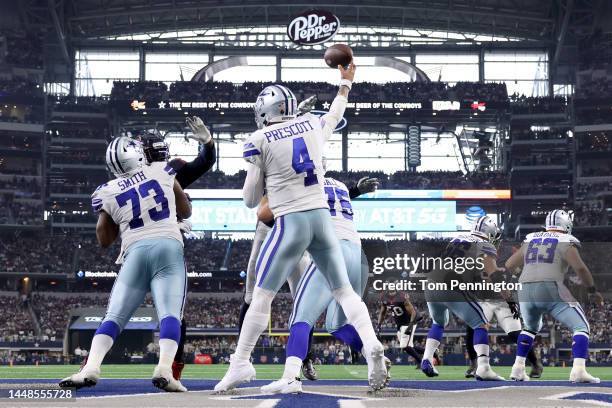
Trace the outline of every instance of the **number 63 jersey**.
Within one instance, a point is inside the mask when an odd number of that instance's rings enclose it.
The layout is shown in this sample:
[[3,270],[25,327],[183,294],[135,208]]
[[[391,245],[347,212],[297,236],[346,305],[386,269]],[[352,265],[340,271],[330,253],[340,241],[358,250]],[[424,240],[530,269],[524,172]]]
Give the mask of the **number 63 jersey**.
[[537,232],[528,234],[522,245],[523,247],[524,264],[522,272],[519,279],[520,283],[532,282],[553,281],[562,283],[569,266],[565,259],[565,253],[571,246],[580,247],[580,241],[570,234],[547,231],[543,232]]
[[328,207],[324,193],[323,187],[324,179],[324,172],[322,164],[322,148],[327,139],[324,134],[326,130],[317,116],[308,113],[290,120],[268,126],[254,132],[246,141],[244,145],[243,156],[245,160],[261,168],[265,176],[265,187],[269,202],[269,206],[275,217],[281,216],[288,213],[298,212]]
[[92,195],[92,205],[94,212],[105,211],[120,228],[120,233],[122,242],[120,256],[116,263],[122,263],[123,257],[130,245],[142,239],[158,237],[173,238],[182,243],[182,237],[177,223],[176,204],[173,188],[176,171],[164,162],[153,162],[152,164],[143,166],[140,170],[129,176],[114,179],[98,187]]

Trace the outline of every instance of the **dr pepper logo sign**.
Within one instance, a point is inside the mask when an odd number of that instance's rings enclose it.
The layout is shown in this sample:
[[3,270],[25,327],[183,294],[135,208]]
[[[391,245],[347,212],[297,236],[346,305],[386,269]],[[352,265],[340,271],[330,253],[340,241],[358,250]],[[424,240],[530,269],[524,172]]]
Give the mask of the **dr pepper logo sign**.
[[289,23],[287,27],[287,34],[291,41],[299,45],[314,45],[323,43],[332,39],[340,28],[340,22],[337,16],[330,12],[323,10],[310,10],[301,13],[293,18]]

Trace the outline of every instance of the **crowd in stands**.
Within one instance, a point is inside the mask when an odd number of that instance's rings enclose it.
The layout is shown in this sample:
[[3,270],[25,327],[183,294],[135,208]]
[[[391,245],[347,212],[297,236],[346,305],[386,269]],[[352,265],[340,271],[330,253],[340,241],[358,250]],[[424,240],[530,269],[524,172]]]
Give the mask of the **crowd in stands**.
[[8,95],[14,97],[22,97],[39,98],[44,96],[43,89],[40,84],[30,80],[19,78],[14,78],[11,80],[0,80],[0,95]]
[[568,140],[568,129],[560,129],[538,130],[534,130],[527,128],[513,127],[511,131],[511,136],[512,140],[526,141],[541,140]]
[[537,152],[533,151],[528,154],[513,158],[511,162],[513,167],[520,166],[569,166],[569,153],[565,152]]
[[[413,102],[439,100],[457,100],[464,101],[483,100],[489,102],[507,102],[508,98],[505,84],[469,82],[460,82],[453,86],[440,82],[421,83],[417,82],[393,82],[382,84],[361,82],[351,93],[351,100],[357,102],[374,102],[378,101],[401,102]],[[111,93],[111,100],[162,100],[211,102],[216,101],[236,102],[255,101],[259,93],[267,84],[262,82],[247,82],[237,85],[227,82],[176,82],[171,84],[169,89],[164,82],[149,81],[139,82],[115,81]],[[284,82],[283,84],[294,92],[299,101],[316,94],[320,100],[331,100],[337,92],[337,86],[326,82]]]
[[566,98],[561,96],[545,97],[528,97],[524,95],[512,94],[510,98],[511,113],[516,114],[540,114],[563,113],[567,107],[567,102]]
[[[473,173],[467,176],[458,171],[429,171],[417,172],[399,171],[389,175],[379,171],[350,171],[346,172],[336,171],[328,171],[325,175],[341,181],[349,187],[356,184],[361,178],[366,176],[379,178],[380,189],[469,189],[478,188],[503,189],[508,188],[508,181],[507,174],[500,172],[485,172]],[[242,188],[246,174],[245,170],[232,175],[227,175],[220,171],[211,171],[193,184],[192,188],[231,188],[238,189]]]
[[608,130],[609,131],[604,131],[577,133],[576,137],[578,144],[578,152],[607,152],[612,151],[612,131]]
[[0,295],[0,307],[2,311],[0,314],[0,326],[3,330],[0,330],[0,341],[5,342],[30,341],[34,341],[34,325],[27,309],[26,301],[23,297],[15,295]]
[[15,200],[13,193],[7,194],[0,194],[0,224],[22,225],[41,225],[43,222],[43,215],[42,202],[35,200]]
[[[73,294],[34,293],[30,301],[41,330],[39,336],[35,336],[34,323],[21,296],[15,295],[0,295],[0,305],[4,312],[0,319],[0,323],[5,330],[0,334],[0,341],[8,342],[31,341],[61,341],[69,322],[70,311],[76,308],[105,307],[108,300],[107,294],[88,295]],[[192,329],[233,329],[237,328],[241,297],[189,297],[186,304],[185,315],[188,327]],[[193,361],[193,355],[201,353],[211,354],[214,362],[223,362],[235,348],[236,336],[217,336],[188,337],[185,350],[187,361]],[[602,309],[585,303],[586,314],[591,327],[590,343],[599,346],[612,344],[612,335],[607,328],[607,317],[612,311],[612,302],[606,301]],[[538,338],[537,345],[543,355],[552,354],[554,348],[571,344],[572,332],[545,314],[543,322],[543,332],[549,334],[549,338]],[[312,349],[322,364],[341,364],[350,362],[349,349],[330,338],[316,340]],[[273,301],[270,326],[274,329],[285,329],[291,312],[292,302],[289,296],[279,295]],[[382,325],[383,341],[387,348],[394,349],[398,347],[395,331],[395,325],[392,315],[388,314]],[[449,353],[464,354],[464,336],[446,338],[441,347],[441,355]],[[494,336],[492,340],[491,349],[492,353],[513,355],[515,346],[510,344],[503,336]],[[257,347],[265,349],[285,346],[286,337],[266,336],[260,336]],[[418,327],[426,330],[432,323],[423,301],[413,301],[415,308],[421,318]],[[366,301],[374,325],[376,324],[379,305],[379,296],[370,296]],[[466,326],[463,322],[453,317],[446,328],[450,331],[455,330],[462,333]],[[21,358],[16,355],[0,355],[0,363],[9,361],[11,357],[14,362],[26,361],[27,357]],[[155,355],[160,351],[155,343],[151,343],[141,354]],[[38,362],[56,363],[59,356],[50,355]],[[153,307],[152,297],[146,297],[143,307]],[[424,342],[424,336],[418,335],[416,341],[417,346]],[[323,316],[315,325],[319,328],[324,328]],[[339,355],[340,350],[344,351],[344,356]],[[600,356],[605,362],[607,357]],[[35,355],[32,361],[37,360]]]
[[593,79],[582,81],[576,89],[575,98],[578,100],[596,100],[600,99],[609,98],[612,93],[612,80],[608,79],[608,77],[601,78]]
[[37,32],[34,30],[11,30],[5,29],[0,32],[0,51],[4,50],[4,54],[0,56],[0,61],[10,65],[18,67],[42,69],[43,65],[42,33]]
[[0,179],[0,190],[7,190],[3,193],[11,192],[17,198],[33,199],[41,197],[41,187],[39,178],[14,176],[9,178],[4,177]]

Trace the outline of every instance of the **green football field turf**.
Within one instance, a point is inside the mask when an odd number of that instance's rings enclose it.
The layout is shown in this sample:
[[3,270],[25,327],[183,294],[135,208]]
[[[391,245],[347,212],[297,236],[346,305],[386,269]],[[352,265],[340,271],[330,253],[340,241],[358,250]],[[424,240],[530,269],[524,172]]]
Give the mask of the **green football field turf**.
[[[42,365],[40,366],[0,366],[0,379],[60,379],[77,371],[79,367],[75,365]],[[154,368],[153,365],[134,364],[120,365],[109,364],[102,367],[102,378],[150,378]],[[321,365],[317,367],[320,379],[365,379],[367,374],[367,367],[363,365]],[[190,364],[185,367],[183,377],[189,379],[220,379],[227,369],[227,365],[196,365]],[[413,366],[393,366],[391,373],[393,379],[402,380],[431,380]],[[466,367],[456,366],[439,366],[440,376],[432,380],[463,380]],[[256,365],[258,379],[278,379],[282,374],[283,366],[278,364],[271,365]],[[545,368],[542,380],[568,380],[570,368],[556,367]],[[612,369],[608,367],[590,367],[589,372],[605,381],[612,380]],[[502,376],[509,377],[511,366],[495,367],[496,371]]]

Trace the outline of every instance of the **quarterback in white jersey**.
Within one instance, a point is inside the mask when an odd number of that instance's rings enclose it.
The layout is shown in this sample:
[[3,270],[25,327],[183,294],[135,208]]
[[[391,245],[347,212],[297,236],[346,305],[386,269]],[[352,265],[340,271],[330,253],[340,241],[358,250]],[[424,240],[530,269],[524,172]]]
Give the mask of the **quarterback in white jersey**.
[[120,234],[122,240],[121,253],[117,262],[123,264],[115,281],[105,316],[93,339],[87,362],[79,372],[62,380],[60,386],[77,388],[96,385],[100,375],[100,367],[104,357],[137,308],[141,305],[148,291],[152,293],[160,324],[160,353],[159,362],[154,371],[152,381],[156,387],[169,391],[186,391],[185,387],[173,377],[171,368],[180,338],[180,321],[182,317],[187,281],[184,263],[182,238],[176,217],[187,218],[191,215],[191,206],[185,194],[175,178],[175,170],[164,162],[146,163],[140,142],[126,137],[117,137],[109,144],[106,156],[107,165],[117,178],[99,187],[92,195],[92,208],[98,215],[96,234],[101,247],[109,247]]
[[338,67],[342,76],[341,85],[328,113],[319,118],[309,113],[296,117],[297,101],[292,92],[282,85],[269,85],[259,95],[255,105],[255,119],[260,129],[251,135],[244,144],[243,156],[249,164],[243,192],[243,199],[248,207],[253,208],[258,205],[265,191],[276,220],[260,252],[256,267],[258,281],[253,293],[253,299],[246,314],[235,352],[230,358],[230,366],[225,376],[215,387],[215,391],[226,391],[255,377],[255,370],[249,360],[257,339],[267,326],[272,300],[306,250],[329,282],[334,296],[361,337],[371,362],[370,384],[375,389],[383,388],[386,380],[383,347],[376,337],[366,306],[351,286],[339,243],[334,233],[323,188],[322,148],[343,116],[356,67],[351,63],[349,68]]
[[580,244],[577,238],[571,235],[573,224],[571,216],[565,210],[553,210],[546,216],[546,231],[528,234],[520,249],[507,260],[505,265],[507,269],[514,272],[522,267],[522,272],[518,281],[522,283],[522,289],[518,292],[519,302],[525,326],[518,339],[517,355],[510,378],[519,381],[529,380],[525,373],[525,358],[533,343],[534,337],[542,327],[542,314],[547,313],[573,331],[572,354],[574,358],[570,378],[570,382],[600,383],[599,378],[593,377],[586,371],[585,363],[588,358],[588,349],[590,328],[584,311],[565,286],[563,282],[570,265],[587,289],[596,299],[598,305],[603,305],[602,295],[597,292],[591,272],[584,263],[578,251]]

